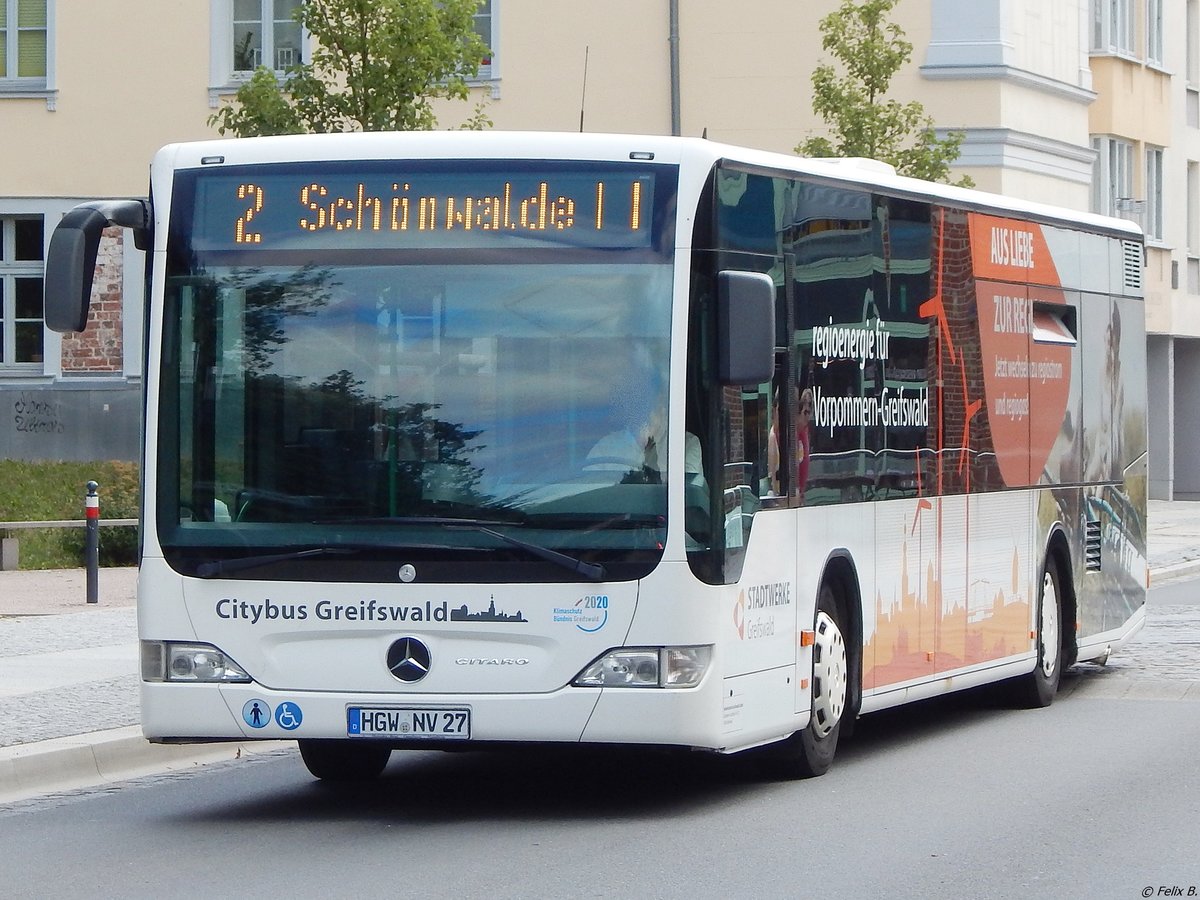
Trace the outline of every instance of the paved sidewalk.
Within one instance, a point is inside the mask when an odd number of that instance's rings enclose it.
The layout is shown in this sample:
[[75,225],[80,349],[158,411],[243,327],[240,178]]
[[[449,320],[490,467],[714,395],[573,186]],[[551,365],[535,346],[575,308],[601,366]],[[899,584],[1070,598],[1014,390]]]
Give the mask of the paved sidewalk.
[[[160,771],[209,759],[228,759],[280,745],[253,743],[166,747],[147,743],[140,734],[138,702],[138,654],[135,601],[136,569],[101,569],[98,574],[98,603],[86,604],[86,573],[80,569],[48,571],[0,571],[0,804],[53,790],[114,781],[146,771]],[[1200,573],[1200,502],[1150,502],[1150,564],[1156,583]]]
[[1155,582],[1196,573],[1200,568],[1200,501],[1157,501],[1151,500],[1148,512],[1150,529],[1148,555],[1153,578]]
[[188,768],[210,761],[228,760],[280,748],[277,742],[232,743],[170,746],[149,744],[141,734],[139,714],[139,669],[135,603],[137,570],[133,568],[101,568],[97,574],[97,603],[88,605],[86,570],[0,571],[0,805],[43,794],[114,782],[146,774]]
[[[97,574],[97,603],[88,605],[86,573],[84,569],[0,571],[0,617],[13,616],[41,616],[99,612],[132,607],[136,601],[137,568],[100,568]],[[8,656],[7,650],[0,649],[0,656]]]

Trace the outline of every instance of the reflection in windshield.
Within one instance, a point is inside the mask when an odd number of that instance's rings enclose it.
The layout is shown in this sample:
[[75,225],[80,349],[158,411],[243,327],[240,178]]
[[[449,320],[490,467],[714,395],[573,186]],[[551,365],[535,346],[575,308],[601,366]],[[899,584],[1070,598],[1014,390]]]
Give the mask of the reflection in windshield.
[[[168,285],[159,481],[178,487],[160,500],[160,530],[165,545],[278,547],[331,541],[328,523],[337,522],[341,540],[361,542],[396,518],[480,518],[527,529],[522,536],[544,546],[600,551],[656,548],[665,522],[666,385],[671,269],[663,264],[596,265],[367,266],[220,268],[177,274]],[[486,534],[440,531],[437,540],[471,547],[503,545]],[[630,521],[655,523],[655,528],[631,528]]]

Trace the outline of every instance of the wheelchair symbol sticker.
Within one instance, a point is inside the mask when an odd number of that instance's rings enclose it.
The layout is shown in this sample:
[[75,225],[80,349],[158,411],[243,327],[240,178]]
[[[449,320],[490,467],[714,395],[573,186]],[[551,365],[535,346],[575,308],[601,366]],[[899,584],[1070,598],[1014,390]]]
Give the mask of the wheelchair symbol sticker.
[[295,703],[288,701],[279,704],[276,708],[275,713],[275,719],[278,725],[284,729],[289,731],[294,730],[300,726],[303,717],[300,707]]
[[256,729],[265,727],[271,721],[271,710],[269,704],[260,699],[253,699],[246,702],[242,712],[243,718],[247,725]]

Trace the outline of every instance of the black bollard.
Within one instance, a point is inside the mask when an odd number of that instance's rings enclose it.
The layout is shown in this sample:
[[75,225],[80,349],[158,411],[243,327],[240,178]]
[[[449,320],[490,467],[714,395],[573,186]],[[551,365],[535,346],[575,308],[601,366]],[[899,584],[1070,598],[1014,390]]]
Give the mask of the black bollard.
[[85,556],[86,578],[86,603],[91,604],[98,603],[98,552],[99,512],[98,483],[94,481],[87,481],[87,493],[85,501],[86,513],[86,533]]

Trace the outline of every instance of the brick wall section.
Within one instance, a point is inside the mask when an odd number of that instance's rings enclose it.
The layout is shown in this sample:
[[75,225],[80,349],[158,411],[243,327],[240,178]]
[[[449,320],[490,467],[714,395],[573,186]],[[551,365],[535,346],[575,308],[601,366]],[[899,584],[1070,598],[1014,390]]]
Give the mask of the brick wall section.
[[114,227],[105,229],[98,251],[87,324],[84,332],[65,334],[62,341],[62,368],[65,375],[120,373],[123,369],[122,317],[123,285],[123,246],[125,238],[122,229]]

